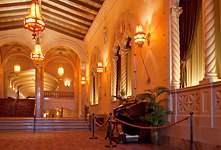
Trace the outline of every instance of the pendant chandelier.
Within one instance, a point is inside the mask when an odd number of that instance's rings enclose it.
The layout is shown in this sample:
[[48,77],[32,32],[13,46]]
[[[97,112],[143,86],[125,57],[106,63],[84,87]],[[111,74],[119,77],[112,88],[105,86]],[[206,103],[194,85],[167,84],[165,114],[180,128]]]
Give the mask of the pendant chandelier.
[[58,70],[58,74],[60,78],[62,78],[64,74],[64,68],[63,67],[59,67]]
[[42,18],[41,13],[40,7],[38,1],[39,0],[32,0],[32,2],[31,7],[29,11],[29,15],[25,17],[24,22],[24,26],[27,30],[28,29],[33,32],[33,38],[37,37],[36,36],[36,32],[37,33],[44,30],[45,28],[45,23]]
[[31,53],[31,59],[36,63],[34,64],[38,65],[43,61],[45,57],[44,54],[43,54],[41,49],[39,37],[37,37],[34,51]]

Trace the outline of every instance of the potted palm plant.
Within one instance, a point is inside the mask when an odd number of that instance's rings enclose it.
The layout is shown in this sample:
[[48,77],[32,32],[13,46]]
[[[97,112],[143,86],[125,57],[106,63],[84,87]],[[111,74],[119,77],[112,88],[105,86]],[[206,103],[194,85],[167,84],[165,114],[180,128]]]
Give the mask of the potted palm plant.
[[[158,126],[164,125],[169,122],[165,119],[165,118],[167,114],[172,113],[166,109],[162,104],[162,102],[167,101],[168,101],[168,99],[169,89],[165,87],[160,86],[153,89],[145,91],[140,97],[144,96],[142,97],[149,100],[148,101],[145,108],[145,112],[144,116],[141,117],[142,121],[149,126],[156,127],[160,127]],[[159,130],[156,128],[151,130],[151,137],[152,143],[157,144],[159,144]]]

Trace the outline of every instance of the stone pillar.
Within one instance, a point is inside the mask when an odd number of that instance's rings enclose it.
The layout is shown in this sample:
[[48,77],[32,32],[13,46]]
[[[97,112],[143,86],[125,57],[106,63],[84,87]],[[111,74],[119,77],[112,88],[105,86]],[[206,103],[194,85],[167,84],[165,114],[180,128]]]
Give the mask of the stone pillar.
[[127,93],[126,94],[127,90],[127,51],[126,49],[122,49],[120,50],[121,60],[121,86],[120,90],[125,92],[126,95]]
[[99,103],[98,108],[100,113],[103,113],[103,108],[102,95],[103,87],[102,82],[103,84],[102,79],[103,73],[97,73],[97,87],[96,85],[97,89],[97,93],[98,105]]
[[113,61],[112,72],[113,70],[112,74],[111,78],[112,76],[111,80],[112,80],[111,88],[112,96],[116,96],[117,94],[117,90],[116,92],[117,88],[116,90],[117,82],[117,64],[118,56],[115,55],[117,54],[115,54],[112,59]]
[[179,17],[182,12],[182,8],[181,7],[177,7],[173,6],[171,9],[171,17],[172,15],[171,22],[171,42],[172,48],[171,46],[172,52],[172,88],[175,89],[179,88],[180,86],[180,40],[179,23]]
[[43,108],[44,104],[43,106],[44,99],[43,90],[44,90],[43,83],[43,68],[44,67],[40,66],[37,65],[35,69],[35,94],[36,104],[35,109],[36,117],[42,117],[43,115]]
[[[84,116],[86,116],[82,114],[85,114],[86,98],[86,95],[88,95],[86,88],[87,90],[86,86],[85,88],[86,84],[87,83],[83,84],[81,83],[82,77],[85,77],[85,83],[86,81],[86,65],[85,63],[81,63],[80,71],[79,76],[81,78],[77,79],[79,80],[78,84],[79,82],[79,96],[80,94],[79,103],[79,109],[78,114],[79,112],[79,117]],[[73,69],[74,71],[74,68]]]
[[4,82],[5,84],[4,77],[4,72],[2,62],[0,65],[0,98],[4,98]]
[[204,47],[205,59],[205,72],[203,82],[206,81],[212,82],[217,79],[216,67],[216,63],[215,44],[215,13],[214,0],[203,0],[202,3],[203,24],[204,37],[205,49]]

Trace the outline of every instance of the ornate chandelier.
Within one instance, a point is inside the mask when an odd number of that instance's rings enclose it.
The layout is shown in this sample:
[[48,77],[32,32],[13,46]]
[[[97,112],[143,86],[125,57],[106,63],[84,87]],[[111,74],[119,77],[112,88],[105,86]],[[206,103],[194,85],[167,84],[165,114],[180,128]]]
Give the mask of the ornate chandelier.
[[34,64],[38,65],[43,61],[45,57],[44,54],[43,54],[41,49],[39,37],[37,37],[34,51],[31,53],[31,59],[36,63]]
[[38,1],[39,0],[32,0],[32,2],[31,7],[29,11],[29,15],[25,17],[24,22],[24,26],[27,30],[28,29],[33,32],[33,38],[37,37],[36,36],[36,33],[44,30],[45,28],[45,23],[42,18],[41,13],[40,7]]

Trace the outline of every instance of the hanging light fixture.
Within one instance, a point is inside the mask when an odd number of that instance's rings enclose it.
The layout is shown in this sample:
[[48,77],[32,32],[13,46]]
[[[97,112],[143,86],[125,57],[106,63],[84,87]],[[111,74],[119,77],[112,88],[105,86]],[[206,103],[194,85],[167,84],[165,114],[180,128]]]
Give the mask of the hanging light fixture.
[[31,58],[36,64],[37,65],[43,61],[45,57],[43,53],[42,52],[40,44],[40,41],[38,37],[37,36],[35,48],[33,52],[31,54]]
[[62,77],[64,74],[64,68],[63,67],[59,67],[58,70],[58,74],[62,79]]
[[41,13],[40,7],[38,1],[39,0],[32,0],[32,2],[31,7],[29,11],[29,15],[25,17],[24,22],[24,26],[27,30],[28,29],[33,32],[33,38],[37,37],[36,36],[36,33],[44,30],[45,28],[45,23],[42,18]]
[[17,64],[15,64],[14,67],[14,73],[19,73],[21,70],[21,66]]

